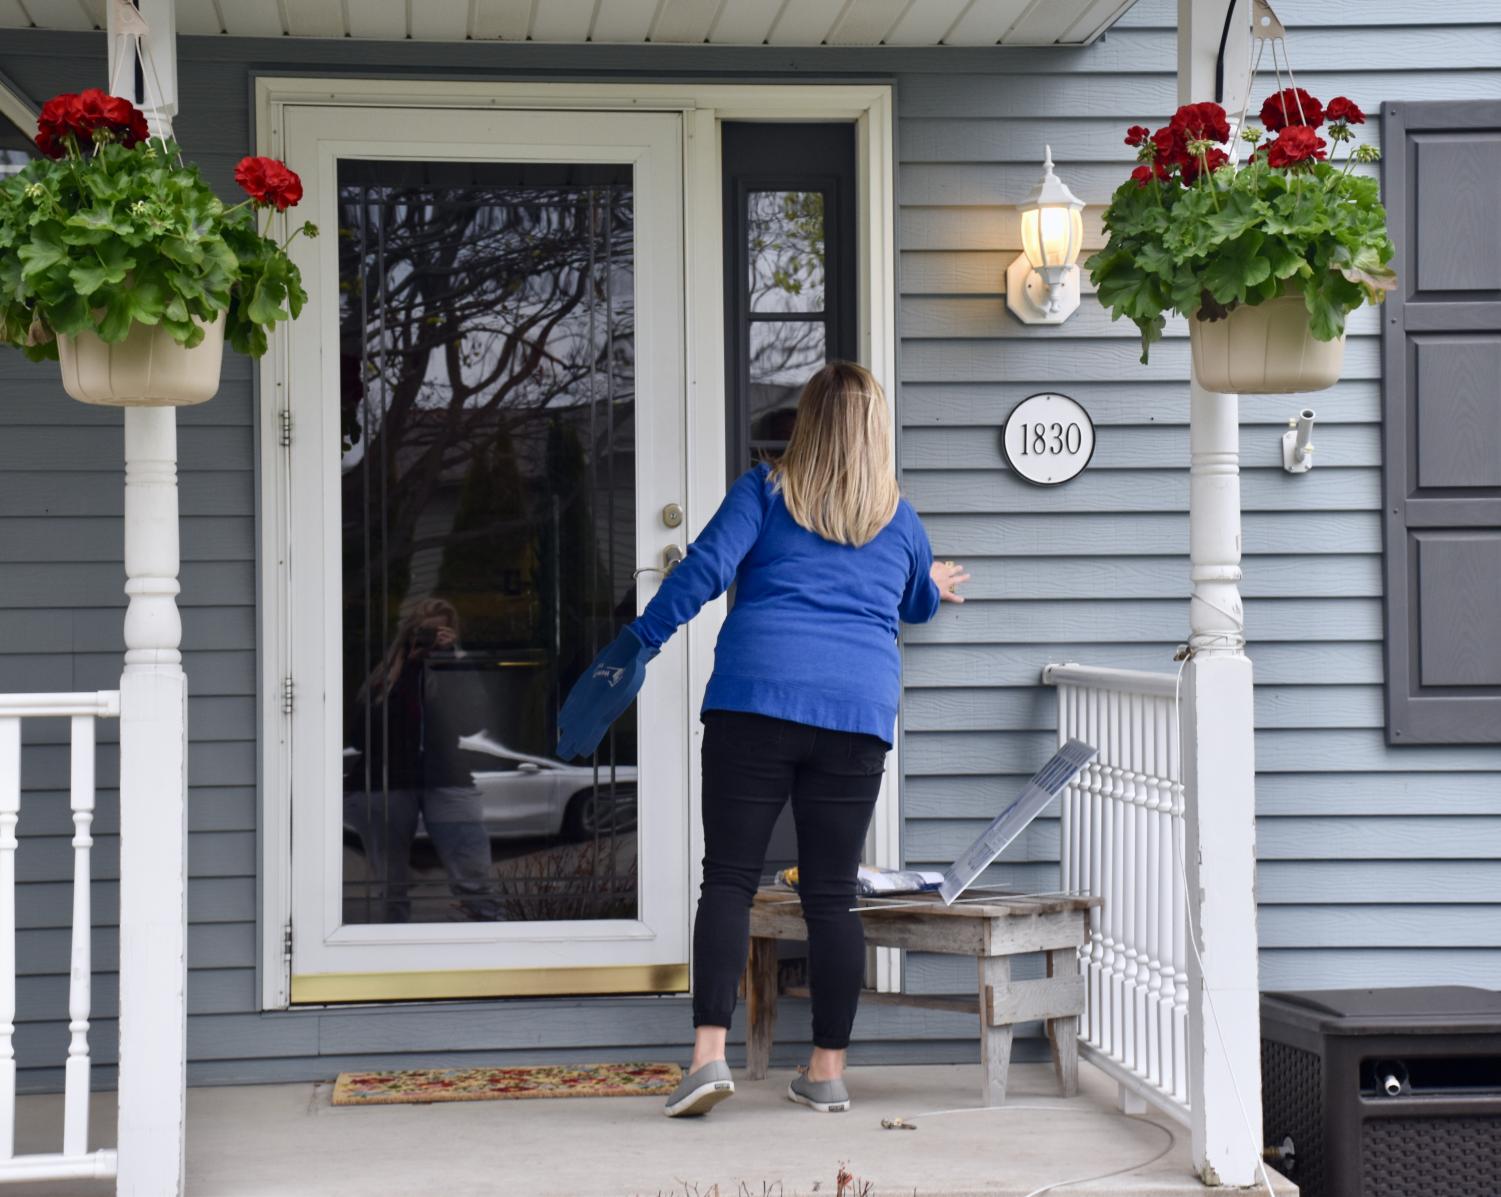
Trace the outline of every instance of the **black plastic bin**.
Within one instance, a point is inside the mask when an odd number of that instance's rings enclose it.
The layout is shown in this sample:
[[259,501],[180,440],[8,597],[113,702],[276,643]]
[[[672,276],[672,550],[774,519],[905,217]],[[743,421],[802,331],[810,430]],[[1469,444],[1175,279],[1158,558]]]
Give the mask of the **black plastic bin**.
[[1491,1197],[1501,1193],[1501,993],[1481,988],[1437,986],[1427,987],[1264,993],[1261,1008],[1263,1112],[1265,1139],[1275,1166],[1298,1185],[1302,1197]]

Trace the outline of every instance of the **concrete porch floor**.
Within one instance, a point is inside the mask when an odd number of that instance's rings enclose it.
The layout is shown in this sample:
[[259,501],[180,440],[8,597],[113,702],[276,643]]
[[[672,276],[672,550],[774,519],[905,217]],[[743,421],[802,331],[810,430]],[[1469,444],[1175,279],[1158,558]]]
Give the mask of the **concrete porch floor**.
[[[980,1085],[978,1066],[881,1066],[850,1069],[852,1111],[824,1116],[786,1101],[787,1071],[750,1083],[737,1071],[737,1095],[704,1119],[667,1120],[655,1098],[573,1099],[333,1108],[328,1083],[190,1089],[187,1158],[189,1197],[383,1197],[405,1194],[479,1197],[833,1197],[840,1162],[879,1197],[1022,1197],[1050,1184],[1127,1168],[1118,1176],[1069,1186],[1062,1193],[1140,1197],[1247,1192],[1202,1187],[1192,1174],[1186,1132],[1164,1118],[1128,1119],[1116,1112],[1114,1083],[1089,1065],[1081,1065],[1082,1094],[1069,1102],[1056,1097],[1050,1066],[1013,1065],[1009,1109],[972,1111]],[[18,1111],[18,1152],[56,1150],[62,1114],[59,1096],[22,1097]],[[108,1183],[49,1182],[11,1187],[17,1197],[104,1197],[114,1189]],[[96,1146],[113,1143],[113,1093],[95,1095]],[[916,1123],[917,1130],[882,1129],[880,1121],[895,1115]],[[1272,1172],[1279,1197],[1297,1189]]]

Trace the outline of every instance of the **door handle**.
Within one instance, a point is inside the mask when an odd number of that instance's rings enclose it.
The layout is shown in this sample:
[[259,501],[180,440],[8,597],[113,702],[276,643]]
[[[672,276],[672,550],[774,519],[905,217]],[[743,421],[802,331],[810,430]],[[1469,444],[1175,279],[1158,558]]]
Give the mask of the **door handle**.
[[640,567],[633,571],[633,579],[638,577],[642,574],[652,572],[660,573],[664,578],[668,576],[684,558],[684,551],[677,544],[669,544],[663,550],[661,555],[662,565],[653,567]]

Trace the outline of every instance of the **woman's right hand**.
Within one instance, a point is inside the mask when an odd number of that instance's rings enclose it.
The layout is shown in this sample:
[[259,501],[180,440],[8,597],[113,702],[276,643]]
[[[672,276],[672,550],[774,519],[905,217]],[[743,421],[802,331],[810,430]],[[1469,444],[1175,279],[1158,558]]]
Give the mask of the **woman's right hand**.
[[970,575],[964,571],[963,567],[951,561],[934,562],[930,570],[930,575],[939,591],[941,601],[963,603],[965,598],[958,594],[955,588],[970,579]]

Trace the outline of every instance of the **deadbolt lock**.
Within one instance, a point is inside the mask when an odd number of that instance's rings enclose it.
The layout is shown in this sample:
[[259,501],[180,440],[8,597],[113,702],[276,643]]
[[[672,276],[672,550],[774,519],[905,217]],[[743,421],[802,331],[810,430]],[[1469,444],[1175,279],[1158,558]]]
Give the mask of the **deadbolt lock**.
[[663,507],[661,515],[664,525],[668,528],[678,528],[684,521],[684,510],[678,503],[670,502]]

